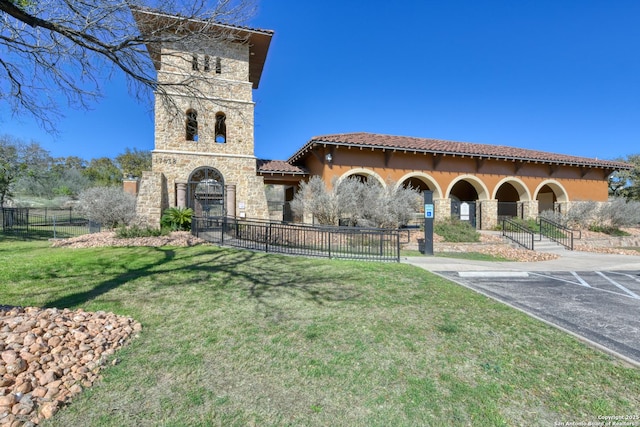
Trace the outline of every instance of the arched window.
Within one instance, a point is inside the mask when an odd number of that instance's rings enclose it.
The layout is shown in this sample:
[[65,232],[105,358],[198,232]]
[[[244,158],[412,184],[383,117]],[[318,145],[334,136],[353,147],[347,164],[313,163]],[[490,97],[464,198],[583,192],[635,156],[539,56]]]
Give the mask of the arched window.
[[216,57],[215,62],[215,73],[217,74],[221,74],[221,59],[220,57]]
[[221,112],[217,112],[215,118],[216,118],[215,125],[215,141],[218,143],[226,143],[226,115]]
[[192,69],[193,71],[197,71],[199,69],[198,62],[198,56],[194,54],[193,56],[192,54]]
[[198,141],[198,128],[197,113],[194,109],[189,109],[186,113],[186,140],[191,141]]
[[205,55],[204,58],[204,70],[205,72],[209,72],[211,68],[210,63],[210,57],[209,55]]

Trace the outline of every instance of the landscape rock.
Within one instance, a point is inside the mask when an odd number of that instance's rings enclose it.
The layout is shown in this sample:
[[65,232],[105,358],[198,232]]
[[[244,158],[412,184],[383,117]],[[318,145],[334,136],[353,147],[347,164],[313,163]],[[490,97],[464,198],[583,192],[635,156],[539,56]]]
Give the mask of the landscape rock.
[[[72,311],[68,309],[43,309],[32,307],[14,307],[0,306],[0,383],[0,426],[26,426],[38,424],[41,420],[50,418],[73,397],[92,385],[99,377],[98,371],[106,364],[109,356],[143,328],[131,318],[103,312],[92,313],[81,310]],[[105,323],[111,326],[105,329]]]
[[180,231],[172,232],[166,236],[131,238],[117,238],[115,232],[109,231],[83,235],[68,239],[53,241],[53,247],[61,247],[82,248],[112,246],[122,246],[126,247],[133,246],[148,246],[152,247],[167,246],[174,246],[183,247],[196,245],[206,243],[206,241],[197,237],[186,231]]

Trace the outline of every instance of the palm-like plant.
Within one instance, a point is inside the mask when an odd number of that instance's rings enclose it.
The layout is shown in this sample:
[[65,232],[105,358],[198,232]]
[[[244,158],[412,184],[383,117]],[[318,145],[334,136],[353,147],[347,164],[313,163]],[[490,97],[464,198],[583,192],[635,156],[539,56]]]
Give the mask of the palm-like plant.
[[187,231],[191,229],[191,223],[193,214],[193,210],[190,208],[173,207],[165,210],[163,214],[161,219],[161,223],[162,227],[169,228],[174,231]]

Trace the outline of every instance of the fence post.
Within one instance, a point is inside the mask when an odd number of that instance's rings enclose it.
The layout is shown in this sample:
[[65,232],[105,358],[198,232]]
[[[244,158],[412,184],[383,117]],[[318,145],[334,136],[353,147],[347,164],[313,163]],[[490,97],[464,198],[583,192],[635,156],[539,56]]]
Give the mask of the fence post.
[[[53,224],[53,238],[56,239],[56,216],[54,215],[52,216]],[[46,219],[46,216],[45,217]]]
[[272,228],[272,224],[270,221],[267,227],[267,231],[265,241],[265,252],[268,253],[269,251],[269,243],[271,239]]

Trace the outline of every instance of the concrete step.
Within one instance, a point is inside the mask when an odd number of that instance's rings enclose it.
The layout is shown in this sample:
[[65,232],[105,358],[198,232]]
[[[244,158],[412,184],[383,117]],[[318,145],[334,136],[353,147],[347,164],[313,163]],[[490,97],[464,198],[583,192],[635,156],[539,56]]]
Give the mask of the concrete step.
[[564,252],[568,250],[564,246],[557,243],[543,236],[542,239],[534,242],[534,250],[538,252],[545,252],[549,253],[549,252],[553,253]]

